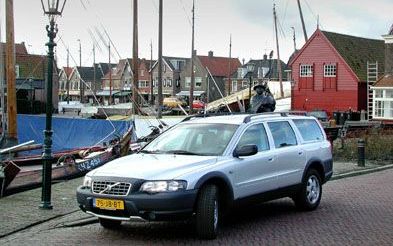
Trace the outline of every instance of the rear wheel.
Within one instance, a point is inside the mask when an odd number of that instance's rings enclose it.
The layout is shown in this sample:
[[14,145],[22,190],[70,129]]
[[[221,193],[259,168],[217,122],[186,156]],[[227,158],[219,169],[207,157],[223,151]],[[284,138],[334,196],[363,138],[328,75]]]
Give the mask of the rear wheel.
[[316,209],[318,206],[320,202],[322,194],[322,188],[321,179],[319,173],[314,169],[310,169],[304,178],[301,189],[298,193],[294,198],[294,201],[296,205],[299,209],[304,210],[310,211]]
[[102,227],[109,229],[115,229],[120,226],[121,222],[121,221],[116,220],[112,220],[108,219],[99,218],[99,222]]
[[196,230],[199,237],[205,239],[213,239],[217,238],[220,213],[219,204],[218,193],[218,189],[216,185],[208,185],[203,187],[197,201],[196,214]]

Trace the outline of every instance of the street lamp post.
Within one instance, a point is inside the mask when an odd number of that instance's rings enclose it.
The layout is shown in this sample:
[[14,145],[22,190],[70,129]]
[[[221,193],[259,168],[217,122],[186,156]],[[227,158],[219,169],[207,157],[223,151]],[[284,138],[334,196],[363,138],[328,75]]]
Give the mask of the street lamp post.
[[46,127],[44,131],[44,147],[42,159],[43,159],[42,184],[42,190],[41,203],[39,207],[42,209],[52,209],[51,200],[51,185],[52,163],[52,155],[51,150],[52,140],[51,138],[53,133],[52,129],[52,108],[53,110],[52,100],[53,66],[54,54],[53,50],[56,45],[54,41],[57,33],[57,27],[55,23],[55,17],[62,14],[66,1],[67,0],[57,0],[45,1],[41,0],[42,7],[44,12],[44,14],[48,15],[50,23],[46,26],[47,34],[49,41],[46,45],[48,48],[48,62],[47,81],[46,86],[47,90],[46,115]]
[[251,97],[252,83],[252,73],[250,73],[249,78],[249,106],[251,109]]

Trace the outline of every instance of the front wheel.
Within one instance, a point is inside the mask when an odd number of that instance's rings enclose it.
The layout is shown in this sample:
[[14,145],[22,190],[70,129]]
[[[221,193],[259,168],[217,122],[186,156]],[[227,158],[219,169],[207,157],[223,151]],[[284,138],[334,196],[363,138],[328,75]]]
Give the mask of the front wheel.
[[299,208],[299,209],[308,211],[315,210],[318,206],[320,202],[322,194],[322,188],[321,179],[319,173],[314,169],[310,169],[304,178],[301,189],[298,193],[294,198],[295,205]]
[[107,219],[99,218],[99,222],[101,226],[107,229],[115,229],[120,226],[121,222],[122,221],[117,220],[113,220]]
[[199,237],[205,239],[215,239],[218,233],[219,217],[220,217],[218,193],[218,189],[216,185],[208,185],[203,187],[197,201],[196,214],[196,230]]

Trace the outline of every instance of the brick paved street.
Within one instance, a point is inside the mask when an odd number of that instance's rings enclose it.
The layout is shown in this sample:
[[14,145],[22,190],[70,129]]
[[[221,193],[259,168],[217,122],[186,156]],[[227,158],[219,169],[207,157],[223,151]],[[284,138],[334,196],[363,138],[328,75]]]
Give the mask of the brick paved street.
[[123,245],[160,244],[164,245],[173,244],[197,244],[228,245],[250,244],[267,245],[393,245],[393,169],[387,170],[370,174],[332,181],[324,186],[324,192],[320,208],[313,212],[297,212],[290,199],[284,199],[237,211],[225,221],[218,239],[214,241],[201,241],[197,239],[190,224],[184,223],[126,223],[117,231],[109,231],[102,228],[96,223],[73,227],[63,227],[71,222],[85,216],[79,211],[44,223],[26,230],[9,235],[0,239],[0,245]]

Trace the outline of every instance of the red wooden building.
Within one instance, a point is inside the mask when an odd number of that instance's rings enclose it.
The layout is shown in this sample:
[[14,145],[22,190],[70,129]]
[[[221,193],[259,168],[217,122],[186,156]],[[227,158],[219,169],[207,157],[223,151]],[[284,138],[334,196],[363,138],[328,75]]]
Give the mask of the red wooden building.
[[317,29],[300,51],[297,52],[290,61],[289,65],[292,69],[292,80],[294,81],[292,92],[292,110],[326,110],[330,115],[335,111],[346,111],[350,109],[354,111],[366,110],[367,106],[367,62],[380,63],[380,71],[383,72],[384,50],[384,42],[381,40],[376,40],[357,37],[324,31]]

